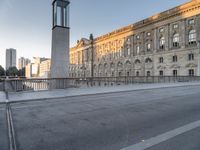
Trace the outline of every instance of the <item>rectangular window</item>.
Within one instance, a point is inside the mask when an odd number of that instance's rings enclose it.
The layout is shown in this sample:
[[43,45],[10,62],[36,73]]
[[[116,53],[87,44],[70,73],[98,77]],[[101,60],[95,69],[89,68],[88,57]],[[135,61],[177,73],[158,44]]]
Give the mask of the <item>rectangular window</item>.
[[163,57],[160,57],[159,60],[160,63],[163,63],[164,61]]
[[188,60],[190,61],[194,60],[194,54],[188,54]]
[[178,75],[178,71],[177,70],[173,70],[173,76],[177,77],[176,76]]
[[160,33],[164,32],[164,28],[160,28],[159,31]]
[[149,42],[147,45],[147,51],[149,52],[151,49],[151,44]]
[[194,24],[194,19],[190,19],[188,22],[189,26],[190,25]]
[[128,48],[127,51],[128,56],[130,56],[130,48]]
[[190,69],[189,72],[189,76],[194,76],[194,69]]
[[136,48],[136,54],[139,54],[140,52],[140,47],[138,45]]
[[173,29],[177,29],[178,28],[178,24],[174,24],[173,27]]
[[178,57],[176,56],[177,55],[173,56],[173,62],[177,62],[178,61]]
[[164,74],[162,70],[159,72],[160,76],[163,76]]

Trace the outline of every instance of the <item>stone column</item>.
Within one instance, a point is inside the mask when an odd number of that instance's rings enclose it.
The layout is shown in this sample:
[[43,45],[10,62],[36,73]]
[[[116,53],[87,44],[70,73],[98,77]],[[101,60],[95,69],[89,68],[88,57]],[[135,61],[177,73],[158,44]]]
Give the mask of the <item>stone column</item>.
[[180,45],[182,49],[184,49],[186,44],[186,30],[185,19],[183,19],[180,23],[180,30],[179,28],[180,32]]
[[51,64],[51,78],[65,78],[69,76],[69,28],[59,27],[55,27],[52,31],[52,52],[51,59],[52,57]]

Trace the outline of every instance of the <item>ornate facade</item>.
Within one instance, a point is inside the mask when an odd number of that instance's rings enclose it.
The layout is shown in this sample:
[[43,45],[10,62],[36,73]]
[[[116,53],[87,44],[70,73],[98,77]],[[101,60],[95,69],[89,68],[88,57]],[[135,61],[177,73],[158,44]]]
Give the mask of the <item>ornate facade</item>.
[[198,66],[199,54],[198,43],[200,39],[200,0],[195,0],[158,14],[136,23],[109,33],[91,40],[83,38],[77,42],[77,45],[70,50],[70,77],[94,77],[139,76],[179,76],[197,75],[199,64]]

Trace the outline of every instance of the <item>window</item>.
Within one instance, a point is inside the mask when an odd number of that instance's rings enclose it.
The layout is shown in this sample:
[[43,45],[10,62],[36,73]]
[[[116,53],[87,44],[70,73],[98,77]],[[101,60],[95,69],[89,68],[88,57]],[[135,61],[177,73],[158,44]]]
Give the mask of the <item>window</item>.
[[189,76],[194,76],[194,69],[189,69]]
[[160,69],[159,75],[162,76],[164,75],[164,72],[161,70]]
[[189,45],[197,43],[196,42],[196,30],[193,29],[189,31]]
[[145,63],[152,63],[152,60],[149,58],[148,57],[145,61]]
[[123,75],[121,74],[123,73],[119,72],[119,77]]
[[173,56],[173,62],[177,62],[178,60],[177,56],[175,56],[177,55]]
[[139,54],[140,52],[140,46],[136,46],[136,53]]
[[160,45],[160,49],[164,49],[165,45],[165,38],[162,36],[160,39],[159,43]]
[[147,45],[147,51],[149,52],[151,49],[151,44],[149,42]]
[[173,47],[178,47],[179,45],[179,34],[177,33],[173,35]]
[[190,19],[188,22],[189,26],[190,25],[194,24],[194,19]]
[[188,60],[190,61],[194,60],[194,54],[188,54]]
[[137,78],[140,74],[139,71],[137,71],[136,74]]
[[140,36],[138,35],[137,34],[136,39],[140,39]]
[[130,48],[127,48],[127,55],[130,56]]
[[127,74],[128,78],[130,75],[130,73],[128,71]]
[[173,70],[173,76],[177,77],[176,76],[178,75],[178,71],[177,70]]
[[139,59],[137,59],[136,61],[135,59],[135,64],[137,64],[141,63]]
[[149,32],[148,31],[146,35],[148,36],[151,36],[151,33]]
[[151,76],[151,72],[149,71],[147,71],[147,75],[148,77]]
[[174,24],[173,27],[173,29],[177,29],[179,27],[178,24]]
[[113,71],[111,76],[114,77],[114,73]]
[[164,30],[165,29],[161,28],[159,30],[160,33],[164,32]]
[[164,62],[164,58],[162,57],[159,58],[159,63],[163,63]]

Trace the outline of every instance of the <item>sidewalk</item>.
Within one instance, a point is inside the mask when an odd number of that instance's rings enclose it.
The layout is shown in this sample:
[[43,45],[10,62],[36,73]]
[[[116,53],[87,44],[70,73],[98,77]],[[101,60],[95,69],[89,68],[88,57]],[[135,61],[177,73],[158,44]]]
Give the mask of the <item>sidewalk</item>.
[[0,91],[0,103],[5,103],[6,101],[6,97],[5,93]]
[[[145,90],[152,89],[176,87],[187,86],[200,86],[200,82],[190,82],[186,83],[168,83],[148,84],[139,84],[118,86],[108,87],[101,87],[81,88],[73,88],[61,90],[44,91],[32,92],[25,92],[13,93],[9,93],[9,101],[12,102],[21,101],[34,100],[45,99],[58,98],[69,97],[78,96],[89,95],[107,93],[112,93],[119,92],[130,91]],[[4,96],[5,98],[5,93]]]

